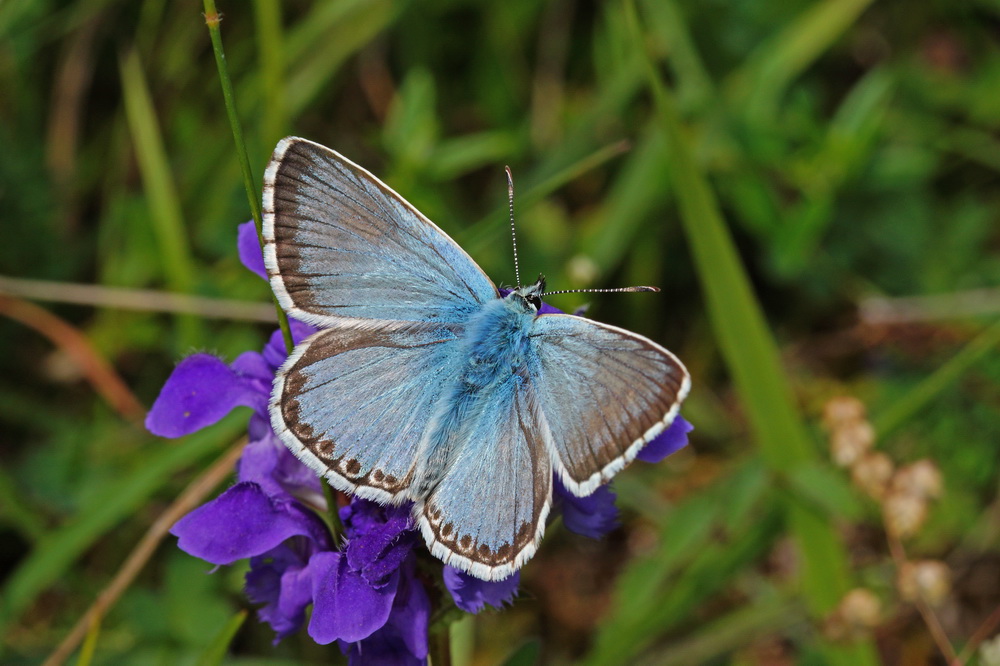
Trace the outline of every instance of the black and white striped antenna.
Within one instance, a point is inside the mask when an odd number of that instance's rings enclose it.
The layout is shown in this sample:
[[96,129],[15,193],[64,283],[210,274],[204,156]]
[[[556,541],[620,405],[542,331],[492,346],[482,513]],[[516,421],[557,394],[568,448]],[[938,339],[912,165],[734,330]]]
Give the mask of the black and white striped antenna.
[[514,192],[512,172],[509,166],[505,166],[505,170],[507,177],[508,185],[509,207],[509,211],[513,249],[513,254],[517,287],[520,288],[521,284],[519,273],[514,216]]
[[[539,298],[550,295],[573,293],[626,293],[649,292],[659,292],[660,288],[652,286],[632,286],[619,288],[595,288],[562,290],[550,291],[538,294]],[[514,191],[512,171],[509,166],[504,166],[508,183],[509,210],[516,281],[518,290],[522,287],[519,271],[514,216]]]

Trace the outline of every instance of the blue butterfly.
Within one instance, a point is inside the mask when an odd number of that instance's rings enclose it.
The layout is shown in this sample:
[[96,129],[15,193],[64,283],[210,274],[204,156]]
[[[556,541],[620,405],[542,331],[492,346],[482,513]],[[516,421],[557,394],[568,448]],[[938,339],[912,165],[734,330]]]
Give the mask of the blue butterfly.
[[553,472],[574,495],[587,496],[633,460],[640,449],[671,424],[690,388],[690,376],[677,358],[656,343],[629,331],[566,314],[539,314],[544,280],[502,295],[469,255],[426,217],[369,172],[322,145],[291,136],[278,143],[264,176],[264,257],[271,285],[281,306],[291,316],[323,329],[297,346],[276,375],[270,406],[272,427],[295,455],[339,490],[388,505],[414,501],[413,517],[434,557],[486,581],[507,578],[533,556],[542,538],[552,498]]

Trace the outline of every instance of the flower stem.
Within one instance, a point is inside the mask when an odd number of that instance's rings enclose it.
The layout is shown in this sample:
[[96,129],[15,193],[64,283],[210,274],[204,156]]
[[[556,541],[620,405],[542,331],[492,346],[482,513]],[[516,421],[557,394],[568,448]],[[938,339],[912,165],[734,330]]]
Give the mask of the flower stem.
[[[243,132],[236,108],[235,97],[225,58],[220,31],[221,16],[217,11],[214,0],[204,0],[204,16],[210,35],[228,116],[243,177],[246,194],[262,250],[264,245],[262,233],[262,214],[259,194],[256,187],[250,164]],[[287,317],[275,298],[274,302],[279,324],[282,331],[287,351],[291,352],[294,346]]]
[[327,509],[326,516],[327,520],[335,546],[339,549],[341,536],[344,534],[344,527],[339,515],[339,506],[337,500],[337,495],[335,489],[323,480],[321,479],[324,494],[327,504]]
[[[937,647],[945,658],[947,664],[952,665],[957,663],[957,657],[949,639],[939,619],[929,604],[919,596],[914,603],[930,634]],[[885,526],[889,549],[897,571],[901,571],[908,559],[902,541]]]
[[429,637],[429,653],[431,666],[451,666],[450,624],[442,627],[437,631],[432,632]]

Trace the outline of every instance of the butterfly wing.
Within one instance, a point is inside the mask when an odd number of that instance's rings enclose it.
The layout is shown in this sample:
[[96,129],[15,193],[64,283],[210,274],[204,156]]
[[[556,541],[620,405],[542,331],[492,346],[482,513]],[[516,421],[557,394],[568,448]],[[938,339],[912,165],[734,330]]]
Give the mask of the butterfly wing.
[[671,424],[690,388],[690,377],[681,362],[667,350],[638,334],[576,316],[553,314],[536,317],[531,330],[532,349],[530,375],[536,391],[555,468],[565,486],[578,496],[588,495],[633,460],[640,449]]
[[271,284],[279,303],[290,315],[320,327],[331,327],[352,320],[393,320],[413,322],[461,322],[484,302],[498,296],[495,286],[463,249],[409,203],[367,171],[328,148],[300,138],[288,137],[278,143],[264,176],[264,258]]
[[276,432],[297,457],[340,490],[384,503],[398,503],[408,498],[406,491],[412,482],[418,444],[445,384],[456,373],[455,332],[443,326],[390,323],[376,327],[361,328],[345,327],[318,332],[298,346],[277,373],[270,405],[271,421]]
[[515,375],[479,396],[479,407],[456,434],[463,445],[458,447],[443,477],[424,502],[416,507],[417,522],[432,554],[448,564],[486,580],[500,580],[511,575],[534,554],[542,537],[551,501],[552,467],[539,424],[537,405],[524,373]]

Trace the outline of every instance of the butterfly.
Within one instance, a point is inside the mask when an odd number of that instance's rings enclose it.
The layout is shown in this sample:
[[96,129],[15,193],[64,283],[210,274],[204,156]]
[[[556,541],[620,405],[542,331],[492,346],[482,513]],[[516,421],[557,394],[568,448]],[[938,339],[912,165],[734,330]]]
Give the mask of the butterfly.
[[321,329],[296,347],[276,374],[269,409],[273,429],[299,459],[339,490],[384,504],[413,502],[412,517],[434,557],[483,580],[501,580],[511,575],[533,556],[543,536],[552,498],[553,474],[576,496],[589,495],[634,459],[639,450],[672,423],[691,386],[688,372],[676,357],[658,344],[626,330],[568,314],[539,314],[545,279],[502,293],[457,243],[374,175],[330,149],[299,137],[280,140],[265,172],[263,193],[265,266],[276,298],[287,314]]

